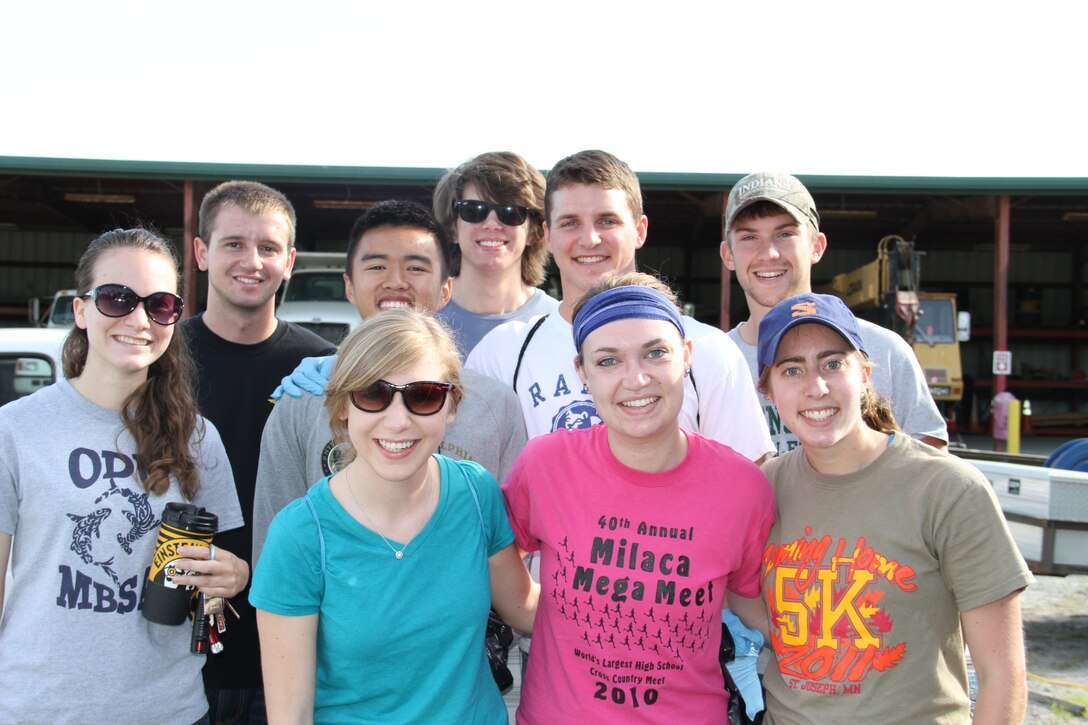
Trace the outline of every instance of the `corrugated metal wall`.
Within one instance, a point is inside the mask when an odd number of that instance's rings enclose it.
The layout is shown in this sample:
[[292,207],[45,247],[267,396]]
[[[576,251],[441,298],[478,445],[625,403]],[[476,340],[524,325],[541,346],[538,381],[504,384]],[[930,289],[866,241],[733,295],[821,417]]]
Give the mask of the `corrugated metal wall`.
[[0,300],[7,304],[20,304],[33,297],[51,297],[56,290],[72,286],[75,264],[91,238],[84,234],[53,232],[33,232],[13,230],[0,230],[0,247],[3,251],[4,262],[0,267]]

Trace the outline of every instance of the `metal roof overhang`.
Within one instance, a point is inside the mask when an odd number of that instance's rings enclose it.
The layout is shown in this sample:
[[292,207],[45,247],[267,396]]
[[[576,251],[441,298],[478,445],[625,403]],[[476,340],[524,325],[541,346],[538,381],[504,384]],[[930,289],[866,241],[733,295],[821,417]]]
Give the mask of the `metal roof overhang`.
[[[384,184],[432,184],[446,171],[441,167],[390,167],[240,164],[226,163],[0,156],[0,174],[59,175],[81,177],[170,179],[198,181],[237,178],[323,183],[342,182]],[[988,177],[811,175],[801,174],[807,186],[814,192],[903,193],[1055,195],[1088,193],[1088,177]],[[740,173],[715,174],[672,172],[640,172],[636,168],[641,184],[648,189],[704,191],[721,191],[732,187],[744,174]]]
[[[0,156],[0,175],[22,175],[174,180],[185,182],[186,238],[190,240],[195,230],[192,184],[196,182],[240,178],[271,182],[286,181],[305,184],[348,183],[364,185],[432,185],[446,171],[440,168],[238,164],[226,163]],[[799,174],[813,193],[987,195],[996,197],[998,203],[995,218],[995,350],[1007,350],[1007,276],[1009,260],[1009,196],[1071,196],[1088,194],[1088,177],[930,177],[817,175]],[[720,193],[732,187],[744,174],[732,173],[713,174],[670,172],[641,172],[636,169],[643,189],[652,190]],[[723,266],[721,320],[729,321],[728,292],[730,274]],[[996,375],[994,392],[1005,389],[1005,375]],[[189,244],[185,244],[185,266],[191,267]]]

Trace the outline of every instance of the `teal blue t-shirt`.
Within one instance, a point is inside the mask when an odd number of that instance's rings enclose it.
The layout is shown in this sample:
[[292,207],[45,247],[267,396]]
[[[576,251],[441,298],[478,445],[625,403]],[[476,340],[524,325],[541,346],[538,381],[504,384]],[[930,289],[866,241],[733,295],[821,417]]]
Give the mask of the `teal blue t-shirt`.
[[[512,543],[514,538],[499,488],[491,475],[476,463],[452,460],[436,454],[441,474],[440,496],[434,514],[398,560],[380,536],[355,520],[332,495],[326,477],[308,491],[318,515],[325,544],[325,573],[321,573],[319,531],[305,499],[296,499],[275,517],[255,571],[249,599],[255,608],[290,617],[318,613],[315,723],[399,723],[446,722],[495,725],[508,722],[505,708],[487,663],[483,642],[490,601],[488,558]],[[479,498],[479,512],[470,489],[471,479]],[[403,542],[389,541],[399,550]]]

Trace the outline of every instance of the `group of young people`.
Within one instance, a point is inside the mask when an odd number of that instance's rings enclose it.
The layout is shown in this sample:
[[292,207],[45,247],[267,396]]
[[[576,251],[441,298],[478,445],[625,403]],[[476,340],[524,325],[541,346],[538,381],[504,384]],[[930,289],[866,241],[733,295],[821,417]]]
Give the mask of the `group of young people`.
[[[15,583],[0,625],[0,685],[37,683],[37,693],[0,694],[0,720],[57,721],[103,716],[118,721],[221,722],[231,708],[240,722],[471,722],[507,722],[481,643],[489,608],[530,637],[518,722],[726,722],[728,702],[719,661],[724,606],[770,645],[764,722],[960,722],[971,718],[964,645],[969,646],[979,683],[975,717],[987,722],[1019,722],[1027,699],[1017,594],[1031,582],[987,482],[976,470],[941,451],[947,435],[908,346],[859,321],[837,299],[811,293],[810,270],[827,249],[814,202],[799,180],[784,174],[752,174],[732,189],[723,221],[722,258],[744,288],[751,317],[728,335],[682,314],[671,289],[635,268],[635,255],[649,234],[636,175],[605,151],[583,151],[559,161],[545,179],[515,153],[482,153],[441,178],[431,211],[409,202],[381,202],[365,212],[351,232],[345,270],[346,292],[364,319],[336,351],[274,318],[272,296],[293,262],[294,213],[282,195],[254,182],[229,182],[205,197],[195,258],[209,277],[208,311],[185,322],[189,348],[170,336],[182,313],[176,266],[161,239],[150,247],[95,240],[82,260],[73,341],[83,339],[84,364],[66,352],[65,381],[0,410],[0,438],[13,453],[0,472],[0,562],[11,548]],[[176,634],[134,616],[151,542],[139,506],[153,523],[170,497],[216,508],[222,531],[252,538],[185,550],[196,576],[178,579],[247,609],[228,621],[224,653],[210,657],[199,687],[200,666]],[[81,638],[99,666],[133,676],[104,680],[71,657],[60,667],[52,660]],[[147,717],[163,688],[160,673],[186,692],[175,712]],[[549,252],[560,274],[561,302],[539,291]],[[124,536],[103,524],[122,498],[135,508]],[[36,695],[81,684],[85,705]],[[197,409],[183,367],[190,349],[197,362]],[[273,408],[265,400],[280,378],[287,393],[280,398]],[[61,414],[71,410],[95,425],[72,426]],[[114,632],[100,640],[106,610]]]

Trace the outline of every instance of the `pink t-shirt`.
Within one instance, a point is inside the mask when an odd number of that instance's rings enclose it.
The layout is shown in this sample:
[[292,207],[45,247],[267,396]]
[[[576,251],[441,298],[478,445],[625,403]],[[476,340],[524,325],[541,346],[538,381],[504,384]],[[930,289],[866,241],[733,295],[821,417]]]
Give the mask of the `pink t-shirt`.
[[666,723],[725,723],[727,702],[718,657],[724,589],[746,597],[758,596],[761,553],[774,517],[774,499],[769,483],[754,464],[728,447],[690,432],[687,458],[673,470],[657,473],[636,472],[617,461],[607,445],[607,426],[558,432],[531,440],[502,486],[519,547],[541,552],[540,573],[542,591],[518,716],[518,723],[599,722]]

